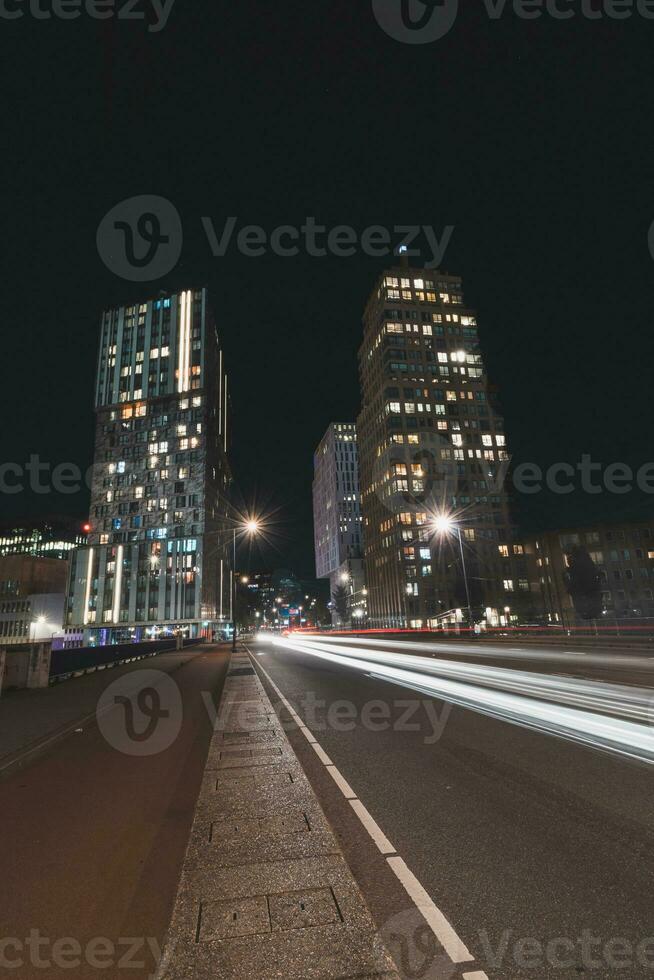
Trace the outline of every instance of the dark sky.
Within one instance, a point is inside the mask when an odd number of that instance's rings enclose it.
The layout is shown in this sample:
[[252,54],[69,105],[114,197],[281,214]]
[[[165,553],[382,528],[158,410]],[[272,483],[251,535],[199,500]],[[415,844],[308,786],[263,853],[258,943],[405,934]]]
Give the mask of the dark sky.
[[[382,33],[368,0],[177,2],[164,31],[149,34],[142,22],[20,19],[2,22],[3,153],[2,460],[20,463],[36,452],[44,461],[90,463],[92,451],[92,392],[99,313],[104,306],[154,294],[162,287],[208,283],[227,354],[235,416],[234,467],[244,497],[280,507],[280,554],[260,558],[312,573],[311,493],[312,452],[329,421],[355,418],[359,401],[356,360],[363,303],[376,276],[389,261],[368,257],[246,257],[232,247],[224,258],[212,257],[199,218],[208,214],[219,228],[230,214],[242,225],[301,225],[308,214],[327,226],[422,224],[456,227],[442,266],[463,276],[466,299],[478,309],[482,346],[491,378],[499,387],[515,460],[577,462],[583,452],[602,462],[624,461],[635,467],[652,458],[652,410],[654,263],[648,249],[648,230],[654,218],[654,20],[521,20],[508,10],[500,20],[489,20],[481,3],[465,3],[449,35],[429,45],[404,45]],[[108,210],[127,197],[160,194],[175,204],[185,228],[182,258],[173,272],[154,283],[126,283],[103,265],[95,245],[97,226]],[[525,527],[554,526],[589,516],[651,513],[651,497],[576,494],[520,498],[517,513]],[[87,496],[25,493],[0,499],[4,518],[62,512],[86,518]]]

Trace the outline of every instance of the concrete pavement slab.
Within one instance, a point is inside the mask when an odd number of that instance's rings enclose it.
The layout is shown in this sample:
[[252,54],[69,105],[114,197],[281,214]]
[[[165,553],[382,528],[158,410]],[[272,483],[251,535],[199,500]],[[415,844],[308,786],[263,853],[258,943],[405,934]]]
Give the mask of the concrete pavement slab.
[[159,977],[163,980],[190,977],[307,979],[398,976],[318,802],[256,675],[249,674],[250,658],[233,657],[218,717],[222,722],[213,737]]

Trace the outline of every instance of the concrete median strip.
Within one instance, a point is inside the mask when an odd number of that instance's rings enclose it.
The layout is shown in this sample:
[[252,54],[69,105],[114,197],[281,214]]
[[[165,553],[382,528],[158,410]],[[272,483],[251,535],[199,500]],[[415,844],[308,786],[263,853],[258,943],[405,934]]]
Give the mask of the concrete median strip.
[[248,657],[237,653],[232,658],[204,775],[158,980],[179,980],[189,978],[283,978],[289,980],[356,977],[393,979],[399,976],[310,785],[290,745]]

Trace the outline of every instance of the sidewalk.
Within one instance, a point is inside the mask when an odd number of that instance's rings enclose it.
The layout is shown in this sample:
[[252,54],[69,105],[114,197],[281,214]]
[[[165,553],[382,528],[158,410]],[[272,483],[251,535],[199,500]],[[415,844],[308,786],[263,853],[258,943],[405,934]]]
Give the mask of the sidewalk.
[[177,897],[158,978],[164,980],[215,978],[238,980],[315,980],[353,977],[398,979],[394,964],[379,938],[373,921],[318,802],[246,653],[238,653],[232,658],[209,754]]
[[178,667],[180,663],[206,652],[206,647],[200,646],[187,651],[167,651],[144,658],[129,664],[113,666],[74,678],[48,688],[5,692],[0,697],[0,773],[18,757],[32,747],[37,748],[42,743],[65,734],[71,726],[89,717],[94,718],[99,697],[107,685],[126,673],[146,669],[155,669],[168,672]]

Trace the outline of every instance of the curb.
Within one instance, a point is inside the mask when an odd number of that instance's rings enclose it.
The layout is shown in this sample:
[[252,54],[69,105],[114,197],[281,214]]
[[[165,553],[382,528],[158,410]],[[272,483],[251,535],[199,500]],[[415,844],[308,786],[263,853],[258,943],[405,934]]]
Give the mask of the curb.
[[297,759],[248,654],[239,651],[232,656],[218,712],[173,913],[156,980],[207,978],[265,980],[329,980],[357,976],[399,980],[399,976],[312,788]]

